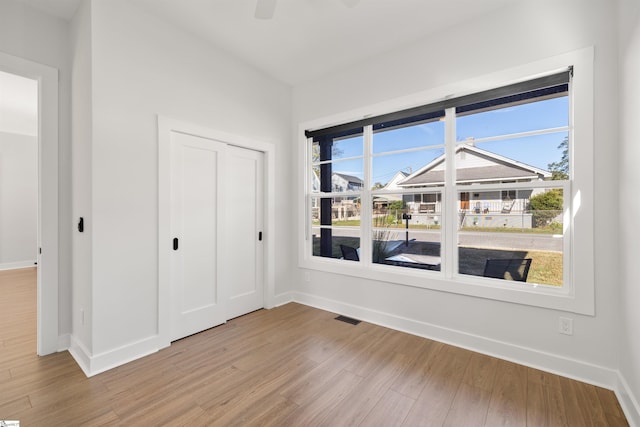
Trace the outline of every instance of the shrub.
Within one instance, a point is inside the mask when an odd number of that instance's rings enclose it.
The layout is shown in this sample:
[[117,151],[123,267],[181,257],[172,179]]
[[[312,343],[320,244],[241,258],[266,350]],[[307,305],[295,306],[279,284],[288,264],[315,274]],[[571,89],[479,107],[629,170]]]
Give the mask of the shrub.
[[532,212],[534,221],[536,227],[544,227],[550,225],[557,216],[562,213],[563,203],[563,193],[561,189],[552,189],[536,195],[530,198],[530,208]]

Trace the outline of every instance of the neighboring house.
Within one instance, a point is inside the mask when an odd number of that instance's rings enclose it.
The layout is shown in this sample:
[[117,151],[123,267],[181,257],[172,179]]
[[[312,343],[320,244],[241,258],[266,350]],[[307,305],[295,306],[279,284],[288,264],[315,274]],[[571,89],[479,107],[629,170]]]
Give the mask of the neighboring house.
[[[364,184],[363,180],[357,177],[337,172],[332,173],[332,192],[338,192],[355,191],[362,190]],[[332,217],[340,219],[347,219],[359,215],[359,209],[352,199],[348,198],[336,197],[332,199]],[[312,178],[312,188],[313,192],[320,192],[320,180],[315,171],[313,171]],[[319,218],[319,199],[313,198],[311,202],[312,204],[312,214],[314,219]]]
[[385,190],[398,190],[403,188],[398,184],[407,178],[410,174],[402,171],[398,171],[391,179],[383,188]]
[[[399,201],[403,200],[402,195],[398,194],[385,194],[375,196],[373,200],[377,210],[378,209],[386,208],[390,202]],[[402,188],[397,184],[407,178],[410,175],[407,173],[402,171],[398,171],[382,188],[382,190],[387,190],[391,191],[396,190],[401,190]]]
[[[337,172],[332,173],[332,192],[357,191],[362,189],[364,184],[363,180],[357,177]],[[320,192],[320,180],[316,171],[313,171],[312,176],[312,192]]]
[[335,171],[332,175],[332,191],[337,192],[351,191],[355,191],[362,190],[364,184],[363,180],[357,177],[340,173]]
[[[486,184],[528,182],[548,179],[552,176],[550,172],[478,148],[469,144],[462,144],[457,147],[455,160],[457,183],[462,184],[482,183]],[[458,209],[462,213],[471,213],[483,215],[497,215],[521,214],[528,209],[529,200],[531,196],[544,190],[522,190],[511,189],[503,190],[464,192],[459,193]],[[442,193],[435,189],[444,185],[444,155],[439,157],[396,184],[403,189],[413,188],[433,188],[434,191],[404,196],[405,201],[411,213],[441,213]],[[523,226],[522,222],[514,225],[512,226]],[[472,225],[477,225],[477,218]]]

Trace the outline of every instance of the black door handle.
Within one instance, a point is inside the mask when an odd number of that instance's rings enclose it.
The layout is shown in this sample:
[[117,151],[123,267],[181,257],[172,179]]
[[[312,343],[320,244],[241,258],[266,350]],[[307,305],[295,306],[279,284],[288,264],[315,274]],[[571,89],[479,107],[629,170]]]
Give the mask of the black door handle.
[[174,238],[173,241],[173,251],[178,250],[178,238]]
[[258,240],[261,241],[262,241],[262,232],[261,230],[258,234]]

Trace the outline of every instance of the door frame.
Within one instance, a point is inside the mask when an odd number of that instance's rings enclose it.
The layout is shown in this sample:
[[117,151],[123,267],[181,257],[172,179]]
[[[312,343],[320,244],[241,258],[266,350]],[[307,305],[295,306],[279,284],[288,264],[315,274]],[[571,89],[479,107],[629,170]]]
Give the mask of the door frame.
[[37,354],[41,356],[57,352],[59,348],[58,277],[59,261],[58,242],[59,238],[58,209],[58,69],[0,52],[0,70],[9,73],[36,80],[38,81],[38,186],[37,275]]
[[159,349],[171,345],[170,332],[170,258],[172,250],[172,237],[170,227],[170,190],[171,186],[170,175],[170,160],[171,132],[181,133],[214,140],[231,145],[253,150],[264,153],[264,165],[265,193],[263,210],[264,214],[264,302],[265,308],[273,308],[275,304],[275,238],[275,170],[275,145],[270,143],[227,133],[201,126],[158,115],[157,119],[159,156],[158,161],[158,282],[158,324],[157,345]]

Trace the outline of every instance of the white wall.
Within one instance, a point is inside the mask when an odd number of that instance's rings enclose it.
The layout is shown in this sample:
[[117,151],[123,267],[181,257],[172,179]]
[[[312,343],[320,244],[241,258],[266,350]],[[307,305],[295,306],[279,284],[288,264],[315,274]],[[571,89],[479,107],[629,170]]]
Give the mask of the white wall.
[[[618,362],[614,350],[619,343],[617,235],[610,207],[617,205],[617,183],[616,104],[617,79],[616,17],[609,1],[603,0],[585,2],[580,0],[554,1],[526,0],[495,12],[485,18],[454,27],[425,39],[294,89],[294,126],[308,121],[352,110],[525,64],[588,46],[595,46],[595,157],[594,174],[596,199],[595,214],[596,265],[595,270],[596,295],[595,316],[583,316],[545,309],[342,276],[310,270],[310,282],[304,282],[304,271],[295,268],[297,298],[330,307],[337,307],[384,323],[394,318],[397,325],[420,329],[433,337],[532,365],[612,386]],[[574,336],[563,336],[556,331],[560,315],[574,318]],[[292,170],[298,169],[294,159]],[[576,263],[591,261],[576,259]]]
[[38,184],[37,155],[38,151],[37,142],[37,137],[3,132],[0,132],[0,269],[7,268],[33,266],[37,258],[37,208]]
[[620,202],[619,207],[621,291],[620,303],[622,310],[622,322],[623,332],[620,355],[620,370],[629,390],[628,403],[635,406],[635,424],[640,425],[640,296],[638,265],[638,254],[640,254],[640,202],[629,194],[637,194],[640,183],[637,166],[640,161],[640,146],[638,142],[638,118],[640,114],[640,48],[640,3],[634,0],[620,0],[620,108],[620,153],[619,160]]
[[71,214],[71,169],[70,160],[71,156],[70,133],[70,83],[71,79],[69,61],[69,25],[66,21],[43,14],[16,0],[1,0],[0,5],[0,51],[15,56],[59,69],[59,142],[58,146],[59,162],[59,286],[58,294],[59,314],[59,335],[71,332],[71,315],[70,311],[71,299],[71,225],[69,221]]
[[[157,114],[182,121],[276,145],[276,187],[285,188],[288,184],[291,89],[211,46],[170,26],[123,0],[91,2],[92,99],[91,198],[92,267],[91,280],[93,308],[91,352],[95,358],[121,363],[127,348],[145,350],[145,341],[157,335],[158,281],[158,245],[171,243],[158,241],[158,164]],[[288,291],[289,285],[288,273],[291,258],[286,239],[290,235],[291,209],[287,204],[289,194],[283,192],[276,194],[276,245],[279,249],[276,270],[277,292]]]

